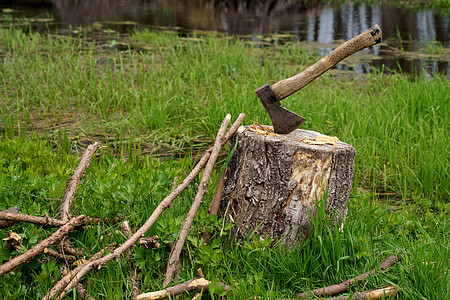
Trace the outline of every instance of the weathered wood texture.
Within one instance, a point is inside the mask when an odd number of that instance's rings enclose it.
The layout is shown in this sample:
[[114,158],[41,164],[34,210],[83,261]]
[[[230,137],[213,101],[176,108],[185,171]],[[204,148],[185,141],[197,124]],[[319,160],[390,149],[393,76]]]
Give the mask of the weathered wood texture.
[[[355,154],[355,150],[351,145],[339,142],[335,146],[330,144],[308,144],[304,140],[314,140],[320,134],[316,132],[298,129],[287,135],[265,134],[254,132],[241,127],[238,133],[238,143],[237,148],[230,161],[227,172],[227,178],[222,196],[221,213],[235,224],[233,231],[239,237],[246,238],[247,234],[255,232],[262,237],[270,237],[276,239],[283,238],[285,245],[289,248],[307,238],[310,233],[310,216],[315,216],[317,201],[322,201],[327,194],[325,210],[333,225],[342,226],[347,213],[347,204],[353,178],[353,161]],[[235,136],[231,143],[235,143]]]

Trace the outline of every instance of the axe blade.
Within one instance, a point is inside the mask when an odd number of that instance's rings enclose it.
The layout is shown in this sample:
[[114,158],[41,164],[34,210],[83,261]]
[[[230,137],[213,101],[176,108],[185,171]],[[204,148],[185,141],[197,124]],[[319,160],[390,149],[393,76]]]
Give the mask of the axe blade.
[[298,115],[283,107],[280,103],[272,89],[271,89],[270,85],[267,84],[255,90],[258,97],[264,106],[272,122],[275,133],[282,134],[288,134],[294,130],[307,120]]
[[280,106],[279,101],[298,91],[342,60],[354,53],[367,47],[380,43],[382,38],[382,32],[378,25],[374,25],[373,27],[335,48],[329,55],[324,57],[302,72],[289,78],[280,81],[270,86],[267,84],[259,88],[255,91],[261,101],[265,107],[272,121],[274,127],[274,131],[278,133],[286,134],[294,130],[306,120]]

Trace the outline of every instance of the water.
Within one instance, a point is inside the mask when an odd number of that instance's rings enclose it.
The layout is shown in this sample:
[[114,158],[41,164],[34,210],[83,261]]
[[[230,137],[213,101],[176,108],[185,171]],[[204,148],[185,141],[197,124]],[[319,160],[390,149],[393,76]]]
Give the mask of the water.
[[175,0],[89,0],[63,0],[35,1],[2,1],[0,9],[13,9],[12,14],[33,17],[40,16],[34,24],[37,29],[47,28],[47,24],[40,24],[39,20],[48,15],[54,16],[52,26],[61,29],[65,29],[100,23],[104,26],[120,32],[126,32],[136,27],[166,28],[176,30],[181,33],[190,32],[215,31],[248,39],[258,46],[267,43],[278,44],[294,40],[308,43],[317,48],[325,55],[340,43],[353,37],[375,24],[379,24],[383,32],[383,44],[359,52],[335,67],[341,71],[356,70],[361,73],[368,72],[371,68],[415,74],[422,70],[432,75],[438,72],[450,76],[449,10],[448,5],[438,9],[426,8],[410,8],[385,4],[372,4],[347,2],[343,4],[330,4],[317,0],[309,1],[307,5],[303,1],[283,0],[275,1]]

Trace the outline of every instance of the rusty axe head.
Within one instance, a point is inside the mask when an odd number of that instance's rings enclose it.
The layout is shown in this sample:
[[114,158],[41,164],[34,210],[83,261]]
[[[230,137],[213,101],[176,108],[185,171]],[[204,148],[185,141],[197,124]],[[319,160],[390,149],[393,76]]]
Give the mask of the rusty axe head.
[[275,133],[284,134],[289,133],[302,124],[307,120],[304,118],[290,111],[282,106],[281,105],[279,100],[273,91],[270,85],[266,84],[267,85],[262,86],[255,91],[260,100],[264,106],[272,122]]
[[279,101],[298,91],[343,59],[356,52],[367,47],[380,43],[382,36],[381,30],[378,25],[377,24],[355,37],[335,48],[329,55],[324,57],[302,72],[289,78],[279,81],[271,86],[267,84],[259,88],[255,91],[265,108],[271,118],[275,133],[286,134],[294,130],[306,120],[298,115],[282,107]]

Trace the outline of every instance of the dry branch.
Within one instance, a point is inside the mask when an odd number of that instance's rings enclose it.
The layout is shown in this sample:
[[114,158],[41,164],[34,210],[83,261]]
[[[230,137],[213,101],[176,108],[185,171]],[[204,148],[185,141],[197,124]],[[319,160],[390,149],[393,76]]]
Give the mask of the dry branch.
[[216,188],[215,194],[211,202],[210,206],[208,210],[208,216],[217,214],[220,206],[221,201],[221,197],[226,178],[225,174],[227,172],[223,172],[218,181]]
[[389,286],[389,287],[378,289],[373,290],[354,293],[353,295],[347,295],[335,297],[325,298],[321,298],[319,299],[336,300],[343,300],[347,299],[358,300],[374,300],[388,297],[393,295],[397,292],[395,286]]
[[70,216],[70,208],[74,199],[77,187],[80,180],[89,165],[92,155],[101,147],[101,143],[96,142],[93,144],[88,146],[82,156],[79,164],[70,178],[67,183],[59,214],[59,219],[63,221],[67,221]]
[[50,248],[45,248],[43,252],[51,256],[64,261],[74,261],[77,259],[73,256],[68,256],[60,253]]
[[[372,270],[345,281],[341,283],[305,292],[297,295],[300,299],[304,298],[308,298],[313,296],[320,297],[327,295],[335,295],[342,292],[346,291],[348,288],[365,279],[370,275],[377,272],[378,268],[373,268]],[[382,272],[383,271],[396,263],[398,259],[397,255],[390,255],[387,259],[380,263],[379,268]]]
[[48,217],[49,216],[43,217],[33,216],[24,214],[12,213],[4,212],[0,212],[0,220],[3,221],[12,221],[13,223],[22,222],[32,223],[34,224],[43,225],[47,227],[58,227],[62,226],[68,222],[64,221]]
[[18,252],[20,252],[22,246],[23,238],[23,237],[16,233],[11,230],[10,230],[5,234],[5,238],[2,239],[5,241],[6,241],[6,243],[5,247],[8,249],[13,249],[17,251]]
[[[0,228],[4,228],[8,226],[2,227],[2,225],[7,223],[11,223],[11,225],[20,222],[25,222],[44,226],[45,227],[59,227],[65,225],[68,221],[63,221],[59,219],[52,218],[48,216],[42,217],[23,214],[15,213],[4,211],[0,211]],[[94,218],[88,217],[88,218],[83,226],[83,229],[93,224],[97,224],[102,222],[105,223],[112,224],[120,221],[120,218],[116,218],[114,221],[108,218]]]
[[132,299],[136,299],[140,292],[140,272],[137,267],[136,265],[136,261],[133,259],[131,259],[130,262],[130,278],[132,289]]
[[[207,216],[213,215],[217,215],[218,211],[219,210],[222,197],[221,197],[226,178],[225,174],[227,172],[223,172],[219,179],[217,184],[215,193],[210,205]],[[209,241],[211,237],[211,232],[203,232],[202,236],[206,244],[209,244]],[[205,226],[204,229],[205,231]]]
[[56,297],[62,300],[63,296],[58,297],[57,296],[67,285],[70,281],[72,277],[76,275],[82,269],[88,264],[102,257],[104,253],[105,250],[111,249],[114,245],[110,245],[105,249],[103,249],[96,253],[88,260],[83,264],[78,266],[67,274],[55,284],[53,288],[43,297],[43,300],[47,299],[51,299]]
[[92,296],[86,293],[86,288],[82,285],[84,284],[79,283],[76,285],[77,295],[78,297],[83,300],[87,299],[90,300],[94,300],[96,299]]
[[[136,262],[131,252],[132,247],[126,251],[127,255],[127,258],[129,262],[130,266],[130,281],[132,289],[132,299],[134,299],[139,295],[140,291],[140,283],[139,276],[140,278],[140,273],[136,265]],[[120,224],[123,233],[126,238],[129,238],[132,233],[132,231],[128,220],[127,220]]]
[[[84,174],[90,163],[93,154],[101,147],[101,143],[96,142],[88,146],[84,152],[77,167],[72,175],[69,179],[67,183],[59,213],[59,220],[63,221],[67,221],[70,217],[70,210],[76,191],[79,182],[81,178]],[[63,254],[66,252],[72,255],[82,256],[84,254],[78,250],[73,248],[69,240],[64,237],[60,243],[59,248]]]
[[[204,279],[201,269],[198,269],[198,275],[199,277],[176,285],[171,287],[166,288],[163,290],[152,292],[142,294],[137,297],[136,300],[145,300],[162,299],[171,296],[176,296],[186,292],[193,291],[193,290],[197,291],[201,291],[208,292],[211,281]],[[219,283],[219,287],[223,288],[226,291],[231,291],[231,287],[228,286],[221,283]]]
[[[4,221],[1,217],[0,220],[0,229],[6,228],[11,226],[17,222],[5,220]],[[16,204],[16,206],[9,208],[5,210],[0,211],[0,215],[1,213],[5,213],[18,214],[19,212],[19,208]]]
[[190,230],[190,228],[199,208],[203,198],[207,190],[209,179],[222,145],[222,140],[231,118],[231,115],[228,114],[222,123],[217,134],[216,140],[210,157],[206,166],[195,197],[193,200],[192,206],[187,214],[182,226],[179,232],[177,240],[170,256],[163,284],[164,287],[170,283],[181,264],[179,258],[185,241]]
[[[107,255],[98,259],[85,264],[79,272],[71,277],[70,282],[66,283],[62,292],[53,292],[50,296],[44,299],[50,299],[57,295],[61,298],[80,281],[82,277],[94,268],[100,268],[109,261],[117,258],[124,252],[136,243],[151,227],[165,210],[170,206],[173,201],[192,181],[198,174],[209,159],[212,148],[209,148],[205,153],[197,164],[187,177],[164,199],[161,202],[155,209],[152,214],[147,220],[126,242]],[[233,136],[245,118],[245,114],[241,113],[226,134],[222,141],[222,145],[232,136]],[[56,285],[52,290],[53,291],[55,289]]]
[[58,247],[59,247],[61,254],[62,252],[65,256],[67,254],[76,256],[80,257],[84,256],[84,252],[81,250],[73,248],[70,243],[66,240],[66,237],[64,237],[60,243]]
[[43,240],[33,247],[26,252],[19,255],[10,260],[4,264],[0,266],[0,276],[12,270],[16,267],[30,260],[36,256],[44,250],[44,249],[57,242],[65,236],[72,230],[77,226],[85,222],[87,217],[80,215],[72,219],[47,238]]
[[131,229],[129,223],[129,221],[127,220],[125,221],[120,224],[120,228],[121,228],[123,233],[126,238],[130,238],[129,237],[131,233]]

